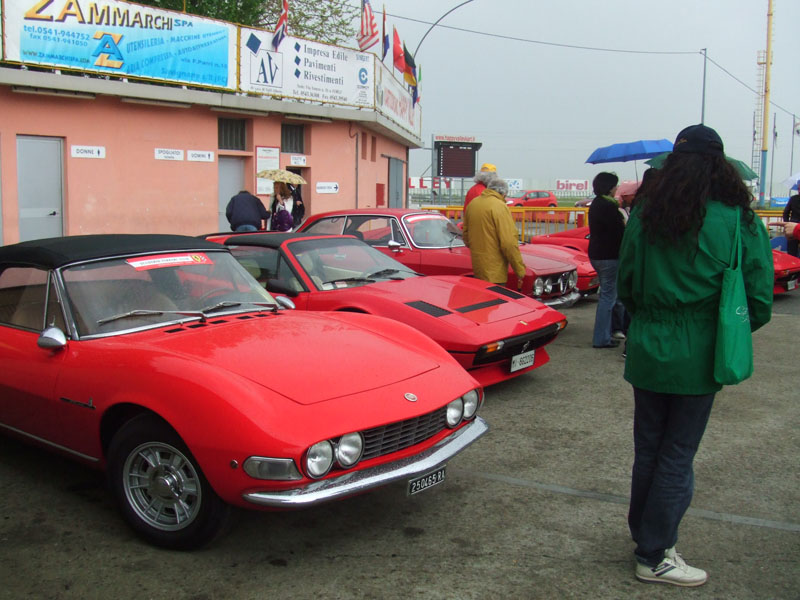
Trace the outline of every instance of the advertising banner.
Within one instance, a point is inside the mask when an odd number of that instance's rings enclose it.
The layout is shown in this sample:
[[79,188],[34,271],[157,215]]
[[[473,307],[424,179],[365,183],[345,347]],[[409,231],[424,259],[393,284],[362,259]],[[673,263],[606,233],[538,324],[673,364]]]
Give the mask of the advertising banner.
[[419,104],[414,105],[411,94],[402,83],[395,78],[389,68],[379,61],[376,61],[377,68],[376,79],[375,106],[376,110],[406,130],[421,137],[421,113]]
[[115,0],[6,0],[4,4],[4,58],[10,61],[76,69],[84,71],[171,81],[182,83],[233,89],[236,83],[236,25],[182,13],[157,9]]
[[272,96],[359,107],[373,108],[374,104],[374,55],[353,50],[286,36],[276,52],[271,46],[272,32],[242,27],[240,31],[240,77],[239,86],[242,91]]

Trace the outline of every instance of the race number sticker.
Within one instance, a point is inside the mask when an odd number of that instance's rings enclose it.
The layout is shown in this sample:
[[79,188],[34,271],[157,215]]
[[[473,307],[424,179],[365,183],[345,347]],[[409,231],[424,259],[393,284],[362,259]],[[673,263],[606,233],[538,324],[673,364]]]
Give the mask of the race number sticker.
[[167,254],[146,256],[128,259],[125,261],[138,271],[160,268],[193,265],[212,265],[213,261],[204,253],[192,253],[190,254]]

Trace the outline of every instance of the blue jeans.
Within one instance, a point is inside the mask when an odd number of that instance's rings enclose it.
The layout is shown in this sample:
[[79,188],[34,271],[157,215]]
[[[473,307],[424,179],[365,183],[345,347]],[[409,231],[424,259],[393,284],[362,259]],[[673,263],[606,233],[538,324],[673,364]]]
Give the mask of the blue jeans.
[[593,337],[593,346],[608,346],[611,342],[611,335],[613,330],[623,330],[625,308],[618,300],[616,283],[618,266],[618,259],[598,260],[591,259],[591,264],[598,274],[599,282],[599,288]]
[[237,232],[254,232],[259,230],[256,226],[249,224],[242,224],[237,227],[234,231]]
[[715,394],[699,396],[666,394],[634,388],[635,411],[634,418],[634,435],[635,457],[632,472],[631,492],[628,521],[631,534],[636,545],[635,554],[638,562],[654,567],[662,561],[665,550],[676,545],[678,534],[678,527],[691,502],[694,488],[693,460],[707,425]]

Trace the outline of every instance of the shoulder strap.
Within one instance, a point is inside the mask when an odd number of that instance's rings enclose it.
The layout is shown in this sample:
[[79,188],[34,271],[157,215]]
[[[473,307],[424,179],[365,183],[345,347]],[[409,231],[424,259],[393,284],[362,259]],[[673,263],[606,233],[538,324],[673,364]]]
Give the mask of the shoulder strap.
[[734,235],[734,241],[731,248],[731,255],[729,263],[731,269],[740,269],[741,265],[741,251],[740,224],[741,207],[736,207],[736,223]]

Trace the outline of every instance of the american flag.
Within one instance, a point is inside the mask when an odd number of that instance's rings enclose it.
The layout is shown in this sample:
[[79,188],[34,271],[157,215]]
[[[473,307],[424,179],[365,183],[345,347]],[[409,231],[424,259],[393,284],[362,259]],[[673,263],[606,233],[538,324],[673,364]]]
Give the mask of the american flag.
[[358,40],[360,50],[364,51],[378,43],[381,36],[376,24],[374,15],[369,0],[363,0],[363,7],[361,19],[361,28]]
[[277,51],[280,44],[286,35],[287,33],[287,28],[289,4],[288,0],[283,0],[282,5],[282,11],[276,26],[275,32],[273,36],[271,46]]

